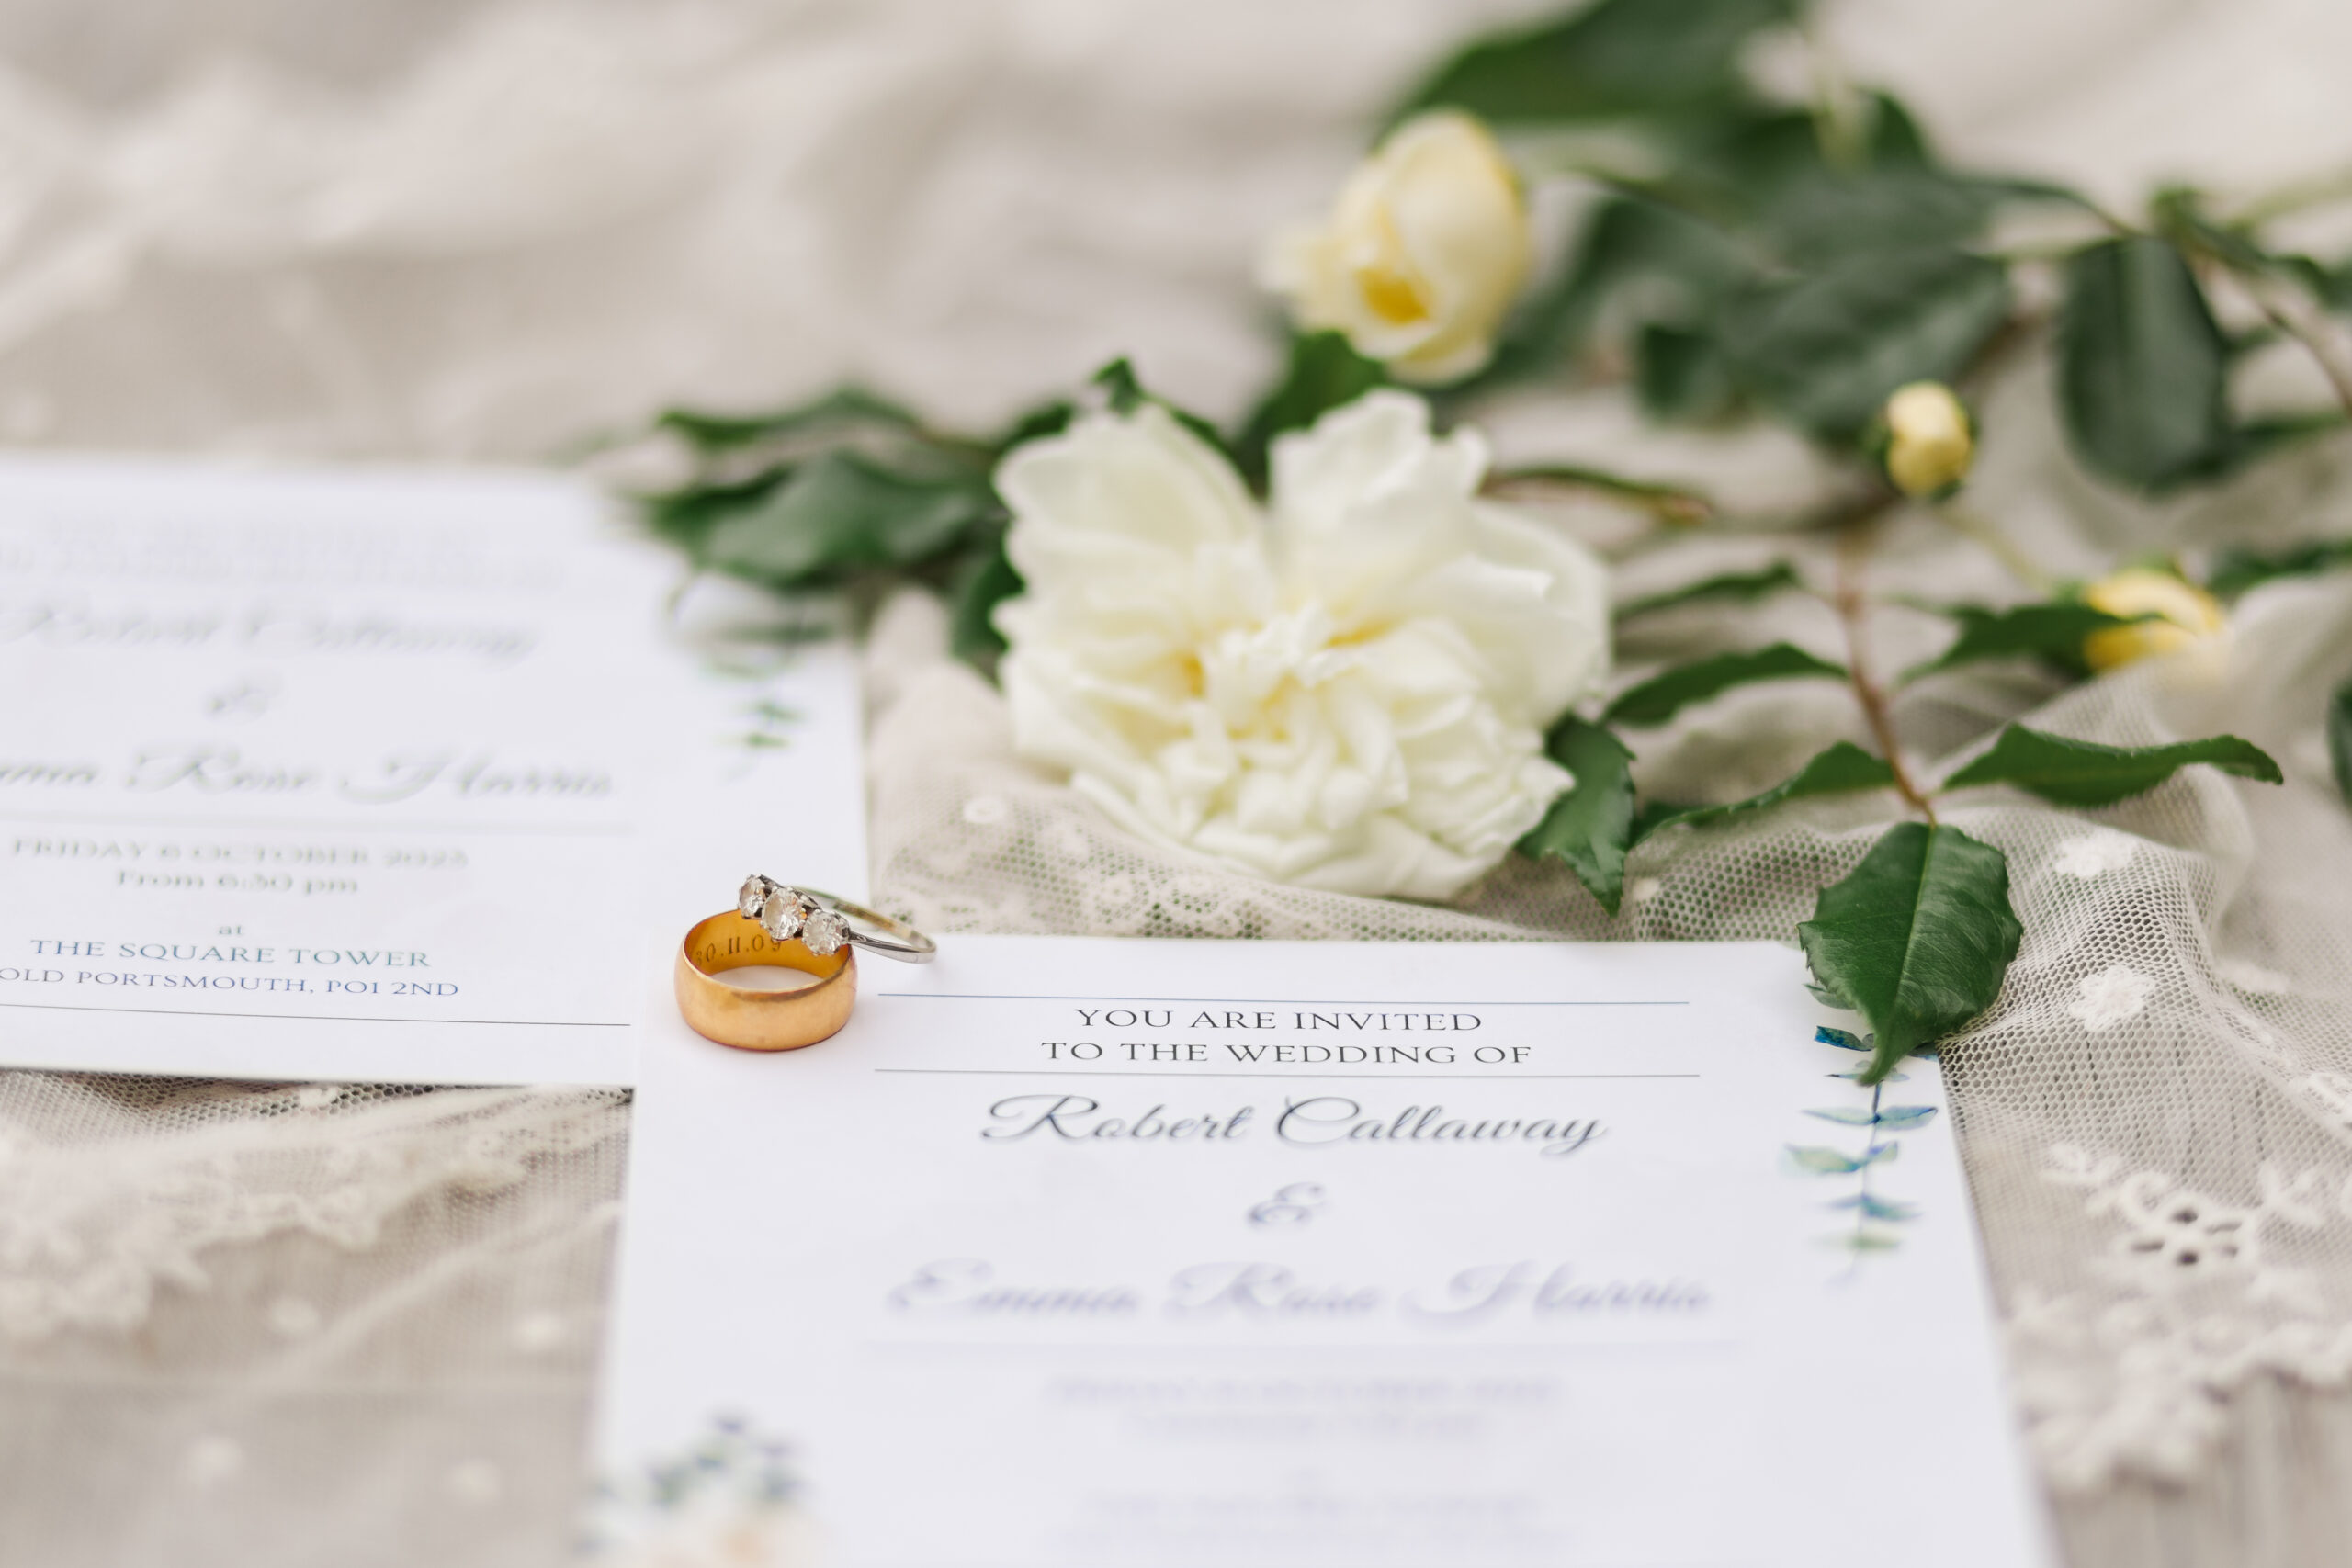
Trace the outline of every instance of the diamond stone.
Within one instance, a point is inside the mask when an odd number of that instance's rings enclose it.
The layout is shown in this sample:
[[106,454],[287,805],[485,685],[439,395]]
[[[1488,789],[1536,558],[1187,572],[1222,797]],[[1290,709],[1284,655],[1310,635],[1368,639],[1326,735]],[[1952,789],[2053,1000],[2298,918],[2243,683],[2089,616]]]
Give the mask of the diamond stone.
[[839,950],[850,939],[850,929],[846,920],[837,913],[820,908],[808,915],[801,932],[801,940],[810,952],[820,956],[829,955]]
[[795,890],[778,887],[774,889],[766,899],[759,919],[763,929],[772,940],[778,942],[788,941],[801,934],[808,910]]
[[739,892],[739,911],[745,919],[758,919],[775,885],[763,875],[754,873],[744,880]]

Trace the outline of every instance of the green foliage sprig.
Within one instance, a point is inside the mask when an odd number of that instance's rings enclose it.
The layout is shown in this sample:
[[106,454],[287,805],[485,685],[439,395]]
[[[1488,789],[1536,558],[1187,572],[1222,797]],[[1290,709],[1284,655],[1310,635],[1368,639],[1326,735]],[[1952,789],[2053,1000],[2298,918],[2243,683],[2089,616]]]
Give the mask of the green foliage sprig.
[[[2228,735],[2139,749],[2099,746],[2014,726],[1940,783],[1919,778],[1897,742],[1891,692],[1970,665],[2023,660],[2070,681],[2176,635],[2162,602],[2051,582],[2023,550],[1960,500],[1977,434],[1960,398],[2028,354],[2050,356],[2056,423],[2088,474],[2145,496],[2215,482],[2352,419],[2352,377],[2326,321],[2352,306],[2352,261],[2311,258],[2274,241],[2276,224],[2312,201],[2352,197],[2352,181],[2332,180],[2232,206],[2207,192],[2168,186],[2127,216],[2058,185],[1949,164],[1894,96],[1856,86],[1804,27],[1804,0],[1599,0],[1558,20],[1476,39],[1430,73],[1383,121],[1392,128],[1426,110],[1466,111],[1501,132],[1530,181],[1569,181],[1585,190],[1559,268],[1523,293],[1481,367],[1430,392],[1444,418],[1514,385],[1620,382],[1661,423],[1779,422],[1814,443],[1842,476],[1816,513],[1771,523],[1838,542],[1838,582],[1815,585],[1791,558],[1623,604],[1619,620],[1807,592],[1835,610],[1846,639],[1842,663],[1787,643],[1718,654],[1647,674],[1598,714],[1564,717],[1546,743],[1575,780],[1521,849],[1564,864],[1612,916],[1620,909],[1628,853],[1647,837],[1752,817],[1800,798],[1886,791],[1911,818],[1886,831],[1797,931],[1825,995],[1861,1012],[1875,1033],[1861,1081],[1879,1083],[1905,1052],[1968,1024],[1994,1001],[2019,941],[2004,855],[1937,818],[1951,791],[2007,787],[2070,807],[2114,803],[2198,765],[2276,783],[2276,762]],[[1007,515],[989,477],[1007,450],[1065,426],[1079,405],[1058,398],[981,438],[937,432],[896,404],[852,389],[761,417],[671,412],[657,423],[693,459],[689,482],[643,500],[648,523],[700,567],[791,591],[915,578],[949,594],[958,651],[984,664],[1000,647],[989,613],[1021,584],[1002,546]],[[1661,725],[1739,686],[1791,680],[1844,682],[1862,715],[1872,747],[1840,740],[1776,786],[1732,804],[1699,806],[1637,799],[1631,750],[1613,730]],[[1995,554],[2030,593],[2023,604],[1916,606],[1950,618],[1953,637],[1939,655],[1884,682],[1866,656],[1868,553],[1882,518],[1915,503]],[[1390,379],[1390,369],[1335,332],[1295,332],[1273,383],[1229,431],[1176,411],[1262,488],[1273,441]],[[1592,468],[1552,465],[1494,475],[1497,494],[1572,491],[1603,498],[1665,529],[1739,528],[1745,520],[1717,497]],[[2263,420],[2237,412],[2231,381],[2251,353],[2279,340],[2298,344],[2326,378],[2335,403]],[[2352,565],[2352,541],[2222,551],[2206,586],[2225,598],[2273,579]],[[1757,86],[1745,67],[1754,47],[1776,32],[1814,51],[1811,96],[1788,102]],[[2000,242],[2003,221],[2029,208],[2072,225],[2065,238],[2020,248]],[[1148,396],[1124,361],[1102,371],[1080,398],[1121,409]],[[2347,794],[2352,793],[2352,698],[2338,694],[2328,730]],[[1901,427],[1898,392],[1941,418],[1925,437]],[[2158,585],[2212,608],[2205,591],[2164,578]]]
[[[1912,776],[1898,747],[1887,694],[1863,658],[1861,565],[1876,518],[1903,501],[1888,477],[1883,411],[1895,391],[1919,382],[1973,384],[2007,358],[2045,343],[2055,360],[2059,423],[2086,469],[2146,494],[2213,480],[2352,415],[2352,384],[2312,314],[2345,308],[2344,267],[2274,251],[2258,215],[2220,221],[2200,192],[2163,190],[2134,223],[2062,186],[1949,167],[1891,96],[1826,87],[1805,106],[1770,102],[1742,73],[1743,53],[1761,33],[1799,20],[1794,0],[1602,0],[1561,22],[1477,40],[1432,73],[1406,107],[1465,108],[1551,153],[1596,189],[1566,268],[1525,302],[1485,372],[1447,395],[1456,404],[1501,383],[1623,374],[1654,419],[1690,423],[1754,416],[1791,425],[1848,468],[1849,493],[1813,522],[1839,535],[1849,570],[1829,601],[1848,630],[1844,667],[1787,644],[1718,654],[1657,672],[1617,696],[1603,725],[1656,725],[1737,684],[1792,679],[1844,679],[1852,688],[1879,750],[1839,741],[1774,788],[1725,806],[1678,809],[1636,802],[1622,763],[1579,777],[1521,848],[1563,861],[1614,914],[1627,852],[1645,835],[1747,816],[1804,796],[1888,789],[1920,819],[1889,829],[1849,876],[1826,889],[1800,935],[1822,987],[1869,1020],[1876,1039],[1863,1081],[1878,1082],[1907,1051],[1972,1021],[1996,997],[2019,940],[2003,854],[1936,819],[1942,793],[2000,784],[2069,806],[2105,805],[2151,788],[2191,763],[2277,783],[2276,762],[2233,736],[2147,748],[2109,748],[2009,726],[1990,749],[1933,788]],[[2099,606],[2052,586],[1999,533],[1951,505],[1948,490],[1926,500],[2043,597],[2018,606],[1936,605],[1956,624],[1944,653],[1900,677],[1905,682],[1986,660],[2030,659],[2064,679],[2086,679],[2095,636],[2159,617]],[[2342,405],[2284,420],[2244,420],[2230,406],[2230,374],[2262,338],[2225,333],[2209,291],[2231,287],[2319,363]],[[1621,621],[1689,604],[1809,590],[1788,560],[1624,605]],[[2216,566],[2218,592],[2352,561],[2352,547],[2331,541],[2268,557],[2230,555]],[[2007,254],[1991,243],[1997,220],[2028,204],[2073,209],[2082,233],[2054,253]],[[1555,730],[1555,757],[1612,758],[1613,734],[1577,718]],[[2011,277],[2024,266],[2056,268],[2060,309],[2043,321]],[[1670,522],[1715,520],[1722,510],[1707,501]]]

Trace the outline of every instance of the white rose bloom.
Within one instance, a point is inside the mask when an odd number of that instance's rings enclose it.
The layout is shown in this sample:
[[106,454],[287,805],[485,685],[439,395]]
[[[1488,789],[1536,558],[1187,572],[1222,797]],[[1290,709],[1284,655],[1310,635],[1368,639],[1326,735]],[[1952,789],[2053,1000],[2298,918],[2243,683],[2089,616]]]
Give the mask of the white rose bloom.
[[1266,285],[1289,296],[1297,322],[1309,330],[1337,329],[1365,357],[1384,362],[1399,379],[1431,384],[1460,379],[1487,364],[1494,338],[1530,268],[1533,250],[1522,192],[1498,145],[1478,119],[1451,110],[1425,113],[1401,125],[1348,180],[1327,220],[1279,234],[1264,263]]
[[1571,781],[1542,750],[1543,731],[1606,674],[1609,626],[1604,568],[1588,552],[1508,509],[1476,499],[1488,454],[1475,430],[1432,437],[1426,405],[1406,393],[1376,392],[1274,444],[1271,509],[1261,509],[1224,458],[1157,406],[1081,419],[1064,434],[1018,448],[999,469],[997,486],[1014,513],[1007,546],[1027,590],[996,612],[1011,647],[1001,670],[1021,754],[1069,773],[1073,785],[1132,830],[1276,880],[1358,895],[1447,898],[1498,862]]

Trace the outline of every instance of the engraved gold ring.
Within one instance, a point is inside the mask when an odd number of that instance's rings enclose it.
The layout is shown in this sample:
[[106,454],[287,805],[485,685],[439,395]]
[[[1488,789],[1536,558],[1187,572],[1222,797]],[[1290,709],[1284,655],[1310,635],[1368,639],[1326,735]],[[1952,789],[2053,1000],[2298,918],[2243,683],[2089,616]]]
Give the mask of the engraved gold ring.
[[[906,962],[929,962],[937,953],[931,939],[903,922],[830,895],[780,884],[756,873],[742,884],[736,908],[702,919],[687,931],[673,966],[675,997],[683,1017],[697,1032],[719,1043],[748,1050],[780,1051],[811,1045],[829,1038],[845,1025],[854,1004],[857,947]],[[815,976],[815,983],[789,990],[752,990],[730,985],[716,977],[729,970],[753,965],[786,967]]]

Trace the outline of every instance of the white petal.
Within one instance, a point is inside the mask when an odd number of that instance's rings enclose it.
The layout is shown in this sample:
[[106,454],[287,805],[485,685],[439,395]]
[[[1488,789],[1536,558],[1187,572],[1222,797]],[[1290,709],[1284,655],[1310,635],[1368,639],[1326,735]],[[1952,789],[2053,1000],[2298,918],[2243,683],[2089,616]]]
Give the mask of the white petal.
[[[1122,570],[1140,575],[1189,565],[1203,550],[1255,547],[1261,534],[1258,510],[1230,464],[1157,404],[1145,403],[1125,417],[1097,413],[1079,420],[1063,434],[1018,446],[998,468],[996,484],[1014,515],[1007,547],[1031,590],[1054,591],[1066,570],[1091,575]],[[1150,583],[1138,577],[1133,587],[1169,590],[1167,581]]]
[[1272,491],[1281,527],[1320,531],[1340,527],[1363,501],[1400,490],[1430,488],[1441,494],[1469,496],[1483,478],[1487,458],[1484,439],[1467,429],[1440,442],[1430,434],[1428,405],[1419,398],[1392,390],[1377,390],[1323,415],[1310,429],[1277,436],[1272,450]]

